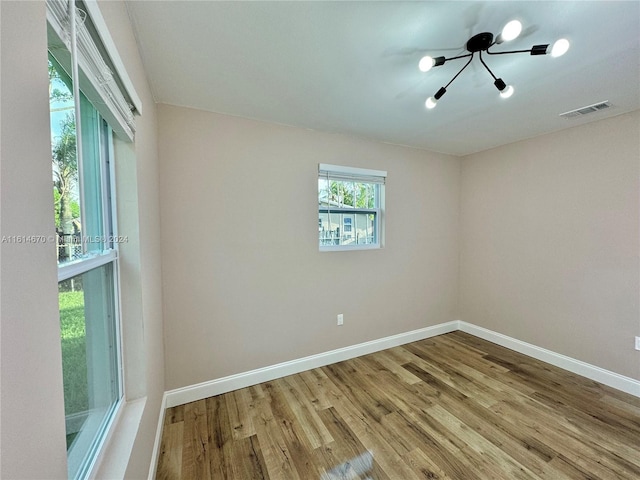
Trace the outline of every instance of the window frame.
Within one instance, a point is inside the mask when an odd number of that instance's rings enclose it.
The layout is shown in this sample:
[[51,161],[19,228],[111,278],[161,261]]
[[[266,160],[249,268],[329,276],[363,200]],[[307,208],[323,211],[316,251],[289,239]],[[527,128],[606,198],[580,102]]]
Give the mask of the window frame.
[[[85,225],[88,221],[85,207],[85,197],[90,191],[81,184],[87,180],[82,176],[83,168],[87,161],[96,161],[100,177],[99,185],[94,185],[98,190],[97,195],[100,205],[102,248],[97,251],[87,251],[85,239],[89,232],[82,230],[83,253],[82,257],[58,264],[58,285],[62,282],[111,265],[111,280],[108,287],[113,301],[113,318],[109,323],[109,328],[113,328],[114,350],[109,359],[115,363],[116,383],[116,397],[106,410],[96,416],[89,410],[85,425],[79,432],[73,443],[87,447],[79,450],[67,449],[67,460],[69,471],[77,479],[89,478],[95,466],[112,427],[119,416],[126,397],[124,388],[122,330],[120,310],[119,243],[113,240],[117,230],[116,220],[117,216],[115,176],[113,132],[112,128],[93,106],[98,115],[98,123],[96,127],[98,144],[95,150],[97,157],[88,158],[77,152],[79,192],[79,201],[83,212],[82,221]],[[81,118],[76,120],[76,124],[83,122]],[[82,142],[77,143],[80,151]],[[83,135],[82,128],[79,133]]]
[[[344,226],[344,215],[353,215],[354,220],[351,224],[351,236],[355,237],[357,233],[357,214],[374,214],[373,226],[375,243],[356,243],[352,244],[322,245],[318,238],[318,247],[320,252],[347,251],[380,249],[384,248],[385,230],[384,226],[385,220],[385,188],[387,175],[386,171],[320,163],[318,167],[318,215],[327,215],[331,224],[331,214],[342,215],[338,222],[340,226]],[[334,207],[330,206],[328,200],[326,206],[322,206],[320,199],[320,188],[319,181],[326,180],[329,186],[331,181],[350,182],[357,184],[370,184],[375,186],[375,208],[359,208],[351,206],[347,208],[338,206]],[[323,220],[319,218],[319,231]]]
[[[99,159],[94,171],[100,176],[92,191],[100,192],[95,198],[101,211],[86,217],[86,212],[81,212],[83,227],[81,234],[87,236],[89,226],[85,223],[92,215],[96,222],[96,234],[100,230],[103,238],[96,250],[88,251],[83,237],[83,256],[58,264],[58,283],[110,265],[108,278],[104,285],[103,293],[112,305],[104,314],[105,325],[111,332],[108,343],[111,376],[112,394],[102,398],[107,399],[101,411],[92,416],[90,406],[85,422],[92,422],[95,428],[78,431],[76,439],[80,441],[85,433],[84,448],[75,451],[71,448],[67,450],[68,472],[78,479],[91,478],[99,467],[106,449],[127,403],[126,376],[124,361],[124,327],[121,313],[122,309],[119,241],[117,223],[115,149],[116,137],[124,143],[135,143],[135,131],[134,112],[140,113],[142,105],[125,70],[97,5],[90,2],[59,0],[47,0],[47,22],[48,50],[62,70],[72,78],[76,123],[78,172],[78,182],[87,182],[82,173],[83,151],[81,143],[84,136],[82,129],[81,96],[85,98],[97,114],[94,133],[97,142],[95,155],[90,157]],[[84,194],[80,185],[79,197],[81,209],[85,209]],[[80,17],[76,23],[72,21],[75,15]],[[72,25],[76,25],[74,38]]]

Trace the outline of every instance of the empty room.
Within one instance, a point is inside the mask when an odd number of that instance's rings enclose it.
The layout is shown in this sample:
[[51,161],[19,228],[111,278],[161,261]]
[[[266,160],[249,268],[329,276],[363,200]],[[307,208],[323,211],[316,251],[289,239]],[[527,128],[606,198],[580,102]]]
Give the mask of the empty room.
[[0,479],[392,479],[637,479],[640,473],[640,1],[234,1],[0,0]]

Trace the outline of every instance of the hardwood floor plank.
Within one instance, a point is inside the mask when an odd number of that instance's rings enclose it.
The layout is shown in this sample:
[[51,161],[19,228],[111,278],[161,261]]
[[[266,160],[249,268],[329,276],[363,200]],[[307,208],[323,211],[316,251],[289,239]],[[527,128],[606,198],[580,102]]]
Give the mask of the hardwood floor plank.
[[460,401],[461,401],[469,397],[454,387],[455,384],[449,380],[447,375],[436,367],[429,368],[429,371],[418,367],[415,363],[411,363],[403,366],[412,373],[420,378],[424,383],[428,385],[436,392],[436,396],[439,396],[443,394],[448,395],[453,398]]
[[159,474],[157,478],[163,480],[172,480],[181,478],[182,466],[183,442],[184,422],[173,422],[164,426],[160,451],[158,470]]
[[560,410],[567,416],[587,418],[592,419],[598,423],[601,427],[619,435],[629,441],[640,438],[640,419],[628,414],[625,410],[610,406],[608,406],[602,402],[589,401],[585,399],[573,400],[571,396],[557,391],[555,395],[550,392],[535,392],[531,397],[553,409]]
[[393,356],[389,355],[386,351],[376,353],[375,355],[368,355],[362,358],[376,363],[390,372],[400,380],[405,383],[412,385],[421,382],[419,378],[409,373],[406,369],[402,368],[402,364],[397,362]]
[[277,420],[272,413],[270,405],[270,398],[265,394],[263,398],[257,400],[254,405],[253,415],[253,422],[269,476],[273,480],[306,480],[305,477],[300,477],[293,461],[292,455],[286,442],[283,437],[282,431]]
[[[395,375],[377,362],[376,363],[370,355],[352,360],[360,372],[362,372],[368,379],[368,390],[377,389],[376,397],[383,396],[389,400],[396,410],[419,409],[427,408],[433,404],[429,397],[430,393],[421,380],[417,383],[412,383],[408,384]],[[419,378],[414,375],[407,371],[412,377]]]
[[[413,421],[399,413],[388,415],[384,420],[393,437],[403,438],[408,445],[407,452],[402,455],[405,457],[415,451],[416,448],[420,448],[433,468],[428,470],[432,476],[437,474],[437,472],[442,472],[447,476],[454,478],[462,478],[475,479],[479,478],[464,462],[461,458],[461,449],[457,448],[453,452],[449,452],[442,444]],[[441,434],[445,429],[443,428],[436,428]],[[421,474],[426,473],[421,469]]]
[[486,407],[493,405],[499,400],[496,397],[496,392],[479,382],[459,369],[448,360],[446,356],[437,354],[434,349],[420,346],[413,346],[415,354],[418,350],[422,359],[437,367],[432,373],[442,380],[453,386],[467,397],[472,398],[477,402]]
[[[230,478],[229,472],[231,469],[229,455],[230,449],[230,445],[233,440],[233,430],[229,422],[229,418],[226,399],[229,396],[228,395],[217,396],[206,399],[206,404],[207,426],[210,450],[209,448],[210,474],[213,479],[225,479]],[[182,478],[189,478],[187,475]]]
[[470,428],[453,414],[448,411],[439,405],[435,405],[428,410],[429,415],[447,427],[452,433],[463,441],[472,449],[487,460],[483,462],[482,470],[487,472],[491,476],[496,476],[505,475],[512,479],[527,480],[536,480],[540,478],[529,469],[518,462],[505,452],[493,444],[487,439]]
[[184,405],[180,405],[173,408],[167,409],[164,421],[164,425],[168,425],[173,423],[184,422]]
[[249,437],[255,435],[255,430],[251,416],[249,414],[250,405],[252,400],[251,394],[248,388],[244,388],[235,391],[225,396],[227,413],[228,413],[230,425],[234,439],[240,439]]
[[411,469],[387,440],[389,435],[380,425],[379,421],[382,417],[376,414],[372,415],[368,409],[358,407],[357,400],[353,393],[354,389],[338,382],[336,386],[344,388],[341,395],[336,395],[334,401],[334,407],[338,412],[340,416],[361,442],[369,451],[375,452],[376,460],[387,475],[392,479],[401,478],[405,480],[413,480],[419,478]]
[[313,478],[317,477],[318,471],[313,458],[312,451],[314,448],[314,443],[307,435],[305,430],[296,417],[291,404],[287,402],[287,396],[283,393],[284,385],[282,379],[278,379],[263,385],[265,392],[270,398],[270,408],[276,425],[279,426],[283,439],[291,456],[291,461],[298,474],[302,479]]
[[[364,430],[359,435],[359,439],[369,452],[373,452],[376,461],[387,477],[391,479],[416,480],[420,478],[402,458],[387,440],[388,437],[379,430]],[[337,405],[336,409],[345,419],[346,423],[362,420],[352,415],[346,415],[341,411],[342,405]]]
[[601,399],[604,403],[609,405],[613,405],[620,409],[624,410],[634,418],[640,418],[640,399],[638,399],[629,395],[623,400],[620,395],[613,394],[606,392]]
[[[541,403],[549,408],[545,410],[540,414],[545,415],[549,422],[555,421],[559,422],[567,433],[596,449],[601,449],[615,455],[621,454],[634,465],[631,469],[640,467],[640,435],[619,426],[609,424],[601,419],[572,408],[557,409],[553,402],[548,403],[546,401]],[[535,401],[540,399],[535,393],[532,397]],[[562,419],[557,418],[558,411],[562,414]]]
[[415,357],[414,355],[407,351],[404,347],[404,346],[398,346],[384,351],[388,357],[392,358],[400,365],[413,362]]
[[[371,452],[363,445],[339,414],[334,407],[320,411],[319,415],[332,437],[335,441],[325,445],[316,450],[321,462],[324,467],[324,471],[320,478],[324,480],[343,478],[368,478],[383,480],[392,480],[381,468]],[[349,477],[350,474],[357,477]]]
[[346,361],[327,366],[322,368],[333,381],[343,394],[351,399],[351,401],[360,406],[366,416],[371,418],[378,423],[383,416],[393,411],[394,407],[386,398],[374,398],[368,389],[369,385],[367,380],[364,376],[360,375],[351,362]]
[[443,471],[431,460],[423,450],[419,448],[416,448],[401,457],[417,474],[420,478],[450,480],[453,479]]
[[459,331],[382,351],[166,410],[156,478],[170,480],[213,479],[236,480],[327,480],[350,479],[411,480],[424,479],[477,480],[499,480],[640,479],[640,399]]
[[182,470],[185,477],[199,480],[211,478],[209,453],[210,447],[208,430],[207,425],[207,409],[205,400],[198,401],[184,405],[183,453],[182,460]]
[[299,389],[292,377],[286,377],[279,380],[278,384],[286,402],[288,403],[300,426],[304,432],[311,448],[314,449],[326,444],[335,441],[321,420],[312,404]]
[[[525,392],[532,393],[536,390],[528,387],[524,382],[516,382],[506,375],[501,375],[509,372],[508,369],[486,359],[485,357],[471,356],[464,355],[464,352],[452,347],[454,345],[461,349],[465,347],[464,339],[450,338],[446,335],[447,342],[443,341],[431,346],[430,350],[438,355],[461,371],[471,375],[477,382],[479,373],[492,384],[495,390],[501,391],[505,389],[505,386],[515,388],[519,394]],[[490,384],[482,381],[481,384],[491,386]],[[498,386],[493,382],[499,382]],[[509,393],[513,393],[512,389]]]
[[[230,446],[228,453],[229,458],[227,471],[228,475],[226,478],[235,479],[258,480],[270,480],[263,454],[256,434],[248,437],[244,437],[234,440]],[[213,475],[212,478],[217,478]]]
[[327,385],[328,380],[325,374],[319,369],[314,369],[312,370],[303,372],[298,375],[293,376],[294,380],[297,385],[299,390],[307,397],[316,410],[321,410],[332,407],[332,404],[329,398]]
[[555,469],[560,472],[568,478],[572,479],[595,480],[602,480],[600,477],[574,464],[566,459],[563,455],[559,455],[551,460],[549,464]]
[[564,474],[550,466],[549,462],[558,456],[557,452],[546,444],[543,439],[532,435],[517,424],[511,424],[502,417],[487,409],[471,402],[467,402],[461,408],[452,409],[446,404],[441,405],[446,409],[454,414],[459,420],[502,450],[507,454],[542,478],[553,480],[566,478]]
[[[528,411],[523,411],[523,403],[511,402],[502,402],[491,408],[498,414],[503,416],[513,424],[517,424],[526,429],[531,434],[545,439],[545,442],[561,454],[565,461],[589,472],[595,474],[597,478],[607,479],[622,478],[637,478],[640,473],[627,470],[623,471],[611,461],[610,454],[605,449],[590,444],[589,438],[567,428],[558,428],[558,424],[550,424],[543,418]],[[561,422],[561,418],[557,417],[556,421]]]

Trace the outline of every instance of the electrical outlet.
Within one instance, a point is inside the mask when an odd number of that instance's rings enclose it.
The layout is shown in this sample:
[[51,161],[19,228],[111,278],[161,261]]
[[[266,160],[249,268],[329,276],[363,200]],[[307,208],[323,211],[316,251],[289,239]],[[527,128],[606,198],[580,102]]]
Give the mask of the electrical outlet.
[[636,336],[635,339],[635,348],[636,350],[640,350],[640,336]]
[[344,321],[344,317],[343,314],[338,314],[337,317],[337,325],[339,326],[343,325]]

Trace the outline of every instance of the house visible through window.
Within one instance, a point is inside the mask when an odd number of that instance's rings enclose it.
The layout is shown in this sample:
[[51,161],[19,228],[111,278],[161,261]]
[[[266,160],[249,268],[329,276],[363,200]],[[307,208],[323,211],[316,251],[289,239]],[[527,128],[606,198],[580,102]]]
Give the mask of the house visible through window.
[[383,240],[384,189],[386,178],[386,172],[382,171],[324,164],[320,164],[318,177],[319,247],[321,251],[375,248],[382,247]]

